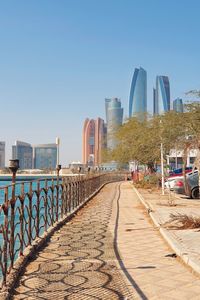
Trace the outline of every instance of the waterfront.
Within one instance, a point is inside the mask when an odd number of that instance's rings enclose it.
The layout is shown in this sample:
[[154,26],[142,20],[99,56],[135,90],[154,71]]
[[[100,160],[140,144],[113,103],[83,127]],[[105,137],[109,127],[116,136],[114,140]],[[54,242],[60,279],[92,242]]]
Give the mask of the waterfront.
[[[34,176],[24,177],[18,177],[14,186],[12,183],[12,179],[8,180],[7,175],[4,179],[1,175],[0,188],[0,224],[1,228],[0,233],[0,250],[2,253],[4,245],[5,225],[6,220],[4,212],[2,208],[2,204],[8,203],[8,239],[11,239],[12,224],[12,210],[11,206],[12,194],[13,190],[15,202],[14,209],[14,234],[15,238],[14,245],[14,261],[16,260],[19,254],[21,245],[23,242],[23,248],[27,246],[30,240],[34,240],[38,235],[42,235],[44,232],[52,223],[56,218],[56,200],[58,200],[58,215],[60,218],[61,208],[61,200],[57,192],[57,179],[54,175],[52,178],[45,178],[42,176],[37,176],[37,180],[31,181]],[[22,240],[20,233],[20,229],[24,232]],[[39,222],[38,227],[38,233],[36,223]],[[23,222],[22,224],[21,218],[23,218]],[[0,277],[3,275],[0,272]]]

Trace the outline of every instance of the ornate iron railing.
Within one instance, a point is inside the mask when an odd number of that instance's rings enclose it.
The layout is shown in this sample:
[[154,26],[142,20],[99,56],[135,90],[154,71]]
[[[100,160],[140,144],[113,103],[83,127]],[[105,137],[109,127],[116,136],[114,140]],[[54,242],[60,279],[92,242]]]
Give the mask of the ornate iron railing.
[[2,288],[6,284],[7,276],[13,268],[14,263],[18,257],[24,255],[24,251],[27,247],[32,245],[33,241],[40,237],[60,220],[66,217],[70,214],[82,204],[88,200],[98,189],[106,183],[123,179],[123,175],[111,173],[112,174],[104,174],[96,176],[78,176],[49,179],[42,179],[34,181],[15,183],[0,189],[0,276]]

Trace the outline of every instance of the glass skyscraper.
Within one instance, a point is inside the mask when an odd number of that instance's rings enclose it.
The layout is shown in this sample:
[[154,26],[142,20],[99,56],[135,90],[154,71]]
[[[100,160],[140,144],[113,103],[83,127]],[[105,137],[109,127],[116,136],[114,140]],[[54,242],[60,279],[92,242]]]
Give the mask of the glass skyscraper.
[[34,168],[39,169],[54,169],[56,168],[57,160],[57,145],[55,144],[40,144],[42,145],[38,145],[34,146],[34,156],[33,154],[34,160]]
[[123,117],[123,108],[121,108],[121,103],[120,99],[116,98],[111,98],[113,99],[105,99],[106,120],[107,126],[107,148],[112,149],[117,145],[117,142],[115,136],[116,131],[119,126],[122,125]]
[[173,110],[177,112],[181,112],[182,113],[184,109],[183,106],[183,102],[181,98],[178,98],[174,100],[173,103]]
[[144,117],[144,113],[148,112],[147,111],[147,73],[144,69],[140,67],[139,69],[137,68],[135,69],[131,85],[129,101],[129,118],[135,116],[139,118],[139,119],[143,119]]
[[15,145],[12,146],[12,159],[19,159],[19,163],[20,169],[32,169],[33,165],[33,151],[32,146],[28,143],[26,143],[21,141],[17,141],[16,140]]
[[157,76],[156,79],[156,89],[154,95],[154,115],[158,115],[168,111],[170,110],[170,87],[169,78],[166,76]]

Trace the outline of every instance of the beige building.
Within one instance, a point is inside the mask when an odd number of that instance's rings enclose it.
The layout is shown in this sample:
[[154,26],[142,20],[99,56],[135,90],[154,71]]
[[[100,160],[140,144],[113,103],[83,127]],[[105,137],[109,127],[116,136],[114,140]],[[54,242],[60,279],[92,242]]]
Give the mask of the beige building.
[[105,146],[106,134],[106,127],[103,119],[99,118],[97,118],[97,120],[87,118],[84,123],[83,132],[83,141],[82,156],[82,160],[84,165],[93,166],[97,166],[101,164],[102,160],[102,150]]

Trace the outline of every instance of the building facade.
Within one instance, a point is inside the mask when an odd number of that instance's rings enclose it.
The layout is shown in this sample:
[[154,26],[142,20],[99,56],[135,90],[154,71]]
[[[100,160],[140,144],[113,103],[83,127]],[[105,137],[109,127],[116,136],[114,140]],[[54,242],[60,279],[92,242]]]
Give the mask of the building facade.
[[107,148],[109,149],[113,149],[116,147],[117,143],[117,141],[115,135],[117,129],[122,125],[123,119],[123,108],[121,107],[121,103],[120,99],[116,98],[112,98],[110,99],[105,99],[106,120],[107,128]]
[[95,120],[87,118],[84,123],[83,132],[83,164],[90,166],[94,166],[94,164],[95,158],[94,160],[95,152]]
[[140,67],[139,69],[137,68],[135,69],[131,84],[130,94],[129,101],[129,118],[133,117],[134,116],[140,118],[138,119],[142,119],[144,118],[144,114],[147,113],[147,73],[144,69]]
[[156,88],[154,98],[155,105],[154,103],[154,115],[157,115],[162,114],[170,110],[170,87],[169,78],[166,76],[157,76],[156,79]]
[[55,169],[57,164],[57,144],[52,143],[54,144],[47,144],[35,145],[33,148],[33,154],[34,168],[37,169]]
[[[182,150],[171,149],[169,153],[169,155],[167,155],[167,165],[169,165],[171,169],[183,168],[183,161],[184,151]],[[191,149],[188,154],[187,157],[186,167],[192,167],[197,156],[198,151],[196,150],[198,149]]]
[[173,103],[173,109],[174,111],[183,113],[184,109],[183,102],[181,98],[178,98],[174,100]]
[[5,168],[5,142],[1,141],[0,142],[0,168]]
[[105,138],[106,130],[104,120],[100,118],[97,118],[97,120],[87,118],[84,123],[83,130],[83,148],[82,153],[83,159],[83,164],[89,166],[97,166],[101,164],[102,160],[102,150],[105,146]]
[[19,159],[19,165],[20,169],[32,169],[33,167],[33,149],[31,145],[31,144],[20,141],[16,141],[15,143],[16,144],[12,146],[12,159]]

